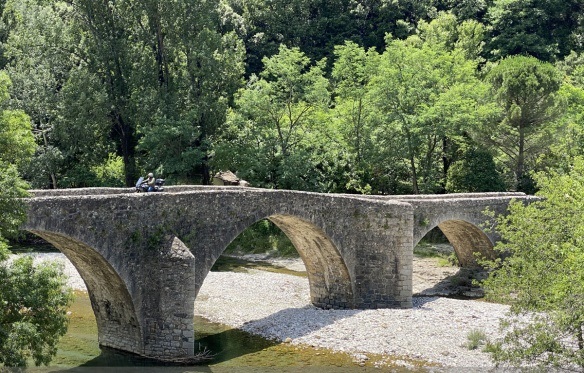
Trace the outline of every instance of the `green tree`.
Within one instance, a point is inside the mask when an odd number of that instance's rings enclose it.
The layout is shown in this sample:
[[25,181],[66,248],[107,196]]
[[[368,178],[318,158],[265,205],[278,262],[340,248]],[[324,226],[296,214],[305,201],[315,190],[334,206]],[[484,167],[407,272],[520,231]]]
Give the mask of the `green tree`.
[[[129,2],[108,2],[84,0],[73,0],[71,4],[69,15],[71,27],[84,38],[83,43],[76,51],[81,57],[86,67],[89,78],[93,77],[99,81],[105,95],[104,106],[108,110],[104,113],[109,125],[109,133],[116,146],[117,153],[123,158],[125,175],[125,182],[127,186],[134,185],[137,178],[136,157],[136,146],[138,141],[135,112],[131,99],[132,93],[132,74],[136,66],[136,56],[132,54],[133,31],[137,25],[131,20],[132,10]],[[83,88],[78,86],[79,91],[84,92]]]
[[[23,203],[20,199],[27,196],[26,190],[28,186],[20,177],[17,164],[26,164],[32,157],[35,147],[34,137],[31,131],[30,119],[23,112],[4,109],[0,111],[0,209],[2,213],[0,217],[0,260],[6,260],[7,238],[15,236],[18,231],[18,227],[25,218],[25,208]],[[10,81],[5,72],[0,72],[0,105],[9,98],[8,90],[10,85]]]
[[397,1],[375,0],[269,0],[254,0],[250,1],[228,0],[233,11],[241,15],[241,33],[248,51],[247,75],[259,74],[262,69],[262,57],[269,57],[278,53],[279,45],[283,44],[290,48],[296,47],[303,51],[310,59],[315,61],[328,58],[327,73],[332,66],[334,47],[347,41],[351,41],[366,48],[374,48],[379,51],[383,51],[385,34],[390,33],[399,38],[404,38],[414,33],[418,20],[429,20],[436,16],[436,10],[431,0],[403,0]]
[[50,176],[50,186],[73,187],[118,183],[117,178],[103,178],[95,171],[107,167],[112,152],[123,160],[124,184],[132,186],[144,167],[180,179],[189,179],[196,173],[203,174],[203,182],[209,182],[208,162],[215,132],[225,121],[225,110],[232,94],[238,86],[243,70],[243,47],[233,33],[220,34],[221,26],[229,21],[222,18],[218,2],[166,1],[153,0],[140,2],[129,1],[107,2],[76,0],[70,2],[25,0],[21,2],[10,0],[4,15],[5,23],[12,26],[5,53],[9,58],[8,70],[14,81],[12,105],[31,114],[40,149],[28,175],[39,186],[45,187]]
[[529,170],[534,170],[535,159],[548,149],[550,143],[554,138],[553,133],[555,129],[554,125],[560,113],[560,108],[557,93],[560,87],[562,77],[553,65],[542,62],[532,57],[517,56],[504,59],[488,73],[486,79],[492,87],[490,95],[501,110],[501,115],[477,130],[479,141],[496,147],[500,153],[500,157],[510,173],[511,188],[515,190],[532,192]]
[[558,64],[558,68],[564,75],[561,86],[558,92],[558,98],[563,104],[564,109],[558,120],[559,124],[555,126],[555,130],[553,134],[554,140],[550,145],[550,150],[539,156],[537,162],[537,168],[542,170],[551,169],[561,169],[567,171],[572,163],[575,156],[584,156],[584,68],[582,64],[582,55],[572,53],[563,61]]
[[505,185],[503,179],[496,168],[493,157],[488,151],[472,148],[465,152],[461,159],[453,163],[448,171],[446,187],[447,192],[453,193],[476,192],[500,192],[505,191]]
[[479,45],[474,45],[475,52],[466,48],[474,43],[466,43],[456,24],[456,19],[449,15],[443,15],[427,25],[420,25],[420,36],[412,36],[405,40],[398,40],[388,37],[388,45],[380,60],[378,74],[371,80],[371,92],[380,112],[384,113],[383,125],[377,128],[376,135],[380,152],[379,158],[407,167],[412,193],[433,193],[444,189],[447,171],[458,143],[467,141],[464,132],[480,123],[489,112],[490,106],[480,103],[486,87],[476,77],[477,59],[467,58],[474,55]]
[[47,264],[34,267],[31,257],[16,259],[13,263],[0,262],[0,319],[0,363],[9,366],[23,367],[27,365],[27,360],[31,357],[36,365],[48,364],[57,352],[57,343],[60,337],[66,333],[68,321],[67,308],[72,299],[72,294],[69,290],[65,290],[66,281],[61,268],[54,264]]
[[488,9],[492,4],[494,0],[439,0],[434,2],[438,10],[443,11],[450,11],[460,20],[474,20],[484,24],[484,19]]
[[198,173],[203,184],[210,184],[209,160],[212,154],[216,136],[225,122],[226,111],[233,94],[240,85],[244,67],[244,52],[243,45],[233,32],[220,33],[220,24],[230,21],[222,18],[217,2],[203,2],[181,1],[173,2],[152,1],[144,3],[140,12],[135,12],[136,23],[140,24],[140,40],[152,53],[139,56],[143,61],[143,68],[135,72],[137,83],[134,90],[138,127],[141,137],[138,148],[145,157],[142,166],[177,179],[193,180]]
[[32,164],[34,167],[25,173],[36,187],[57,186],[68,158],[68,152],[57,138],[55,127],[59,120],[59,88],[65,84],[71,64],[70,56],[67,52],[75,45],[67,33],[67,27],[59,16],[57,10],[47,4],[32,0],[16,1],[8,0],[5,5],[2,21],[10,31],[6,41],[3,45],[4,56],[7,60],[6,70],[12,81],[10,106],[24,111],[31,117],[34,133],[39,147]]
[[505,255],[506,259],[491,263],[493,271],[484,283],[487,299],[511,304],[511,315],[502,325],[507,333],[502,340],[492,342],[490,349],[496,362],[500,364],[518,366],[522,364],[537,365],[547,368],[560,368],[580,370],[584,367],[584,219],[581,211],[584,204],[584,159],[576,158],[569,173],[554,172],[537,176],[540,200],[529,204],[515,203],[510,206],[508,215],[499,217],[497,229],[503,239],[494,248]]
[[[35,150],[36,146],[31,130],[30,118],[23,111],[17,110],[3,110],[0,114],[0,152],[0,159],[8,163],[16,165],[22,168],[29,161]],[[9,98],[8,94],[11,83],[9,77],[4,71],[0,71],[0,105],[4,104]]]
[[[21,179],[16,165],[28,162],[34,152],[35,144],[29,117],[20,111],[2,110],[0,114],[0,209],[1,213],[0,218],[0,366],[26,366],[28,358],[32,358],[35,364],[48,364],[56,352],[57,340],[65,333],[68,320],[66,311],[71,299],[71,292],[65,289],[65,280],[60,269],[53,265],[33,266],[31,257],[23,258],[8,262],[7,239],[16,236],[19,227],[26,217],[26,211],[23,198],[28,196],[28,185]],[[0,75],[0,99],[4,100],[8,99],[9,79],[3,71]]]
[[[334,87],[334,105],[330,112],[331,129],[336,135],[330,134],[329,139],[336,139],[334,146],[345,149],[347,161],[351,164],[351,171],[345,183],[347,189],[367,193],[371,192],[371,175],[377,172],[371,159],[373,145],[373,132],[378,123],[380,115],[376,111],[376,107],[368,94],[370,81],[376,74],[376,70],[379,54],[373,49],[366,50],[352,42],[346,42],[335,47],[335,59],[332,71],[332,83]],[[374,187],[379,190],[379,185]]]
[[224,135],[224,144],[218,148],[215,157],[215,167],[221,169],[229,168],[238,172],[239,176],[255,185],[273,188],[310,190],[320,189],[313,167],[324,161],[310,156],[320,154],[322,142],[319,138],[319,130],[324,121],[319,121],[319,116],[329,103],[328,82],[323,75],[324,60],[311,67],[310,60],[297,48],[290,49],[282,45],[278,54],[263,61],[265,66],[260,77],[252,76],[244,89],[239,91],[235,99],[235,107],[228,115],[228,124],[230,128]]
[[541,60],[551,62],[561,59],[573,50],[580,51],[581,47],[580,39],[582,34],[582,17],[584,13],[584,1],[578,0],[495,0],[489,9],[487,16],[491,32],[487,49],[490,58],[498,59],[514,55],[531,55]]

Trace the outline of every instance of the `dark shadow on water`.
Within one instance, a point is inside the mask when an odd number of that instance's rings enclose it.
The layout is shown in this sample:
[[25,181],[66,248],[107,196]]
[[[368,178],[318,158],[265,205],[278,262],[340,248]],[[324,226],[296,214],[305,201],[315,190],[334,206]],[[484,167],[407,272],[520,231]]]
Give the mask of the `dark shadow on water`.
[[[201,317],[195,317],[195,351],[206,352],[210,357],[200,363],[185,365],[172,364],[142,357],[121,351],[102,347],[100,355],[78,367],[61,369],[52,366],[50,370],[64,370],[70,372],[97,372],[103,369],[113,372],[155,371],[176,372],[206,372],[241,371],[239,367],[217,367],[213,365],[240,359],[244,365],[248,361],[265,361],[267,365],[276,365],[272,367],[261,367],[243,371],[258,372],[300,372],[300,368],[281,366],[282,361],[286,361],[292,365],[298,359],[297,352],[286,352],[280,351],[262,352],[283,343],[278,341],[274,341],[237,329],[233,329],[220,324],[212,323]],[[302,308],[281,310],[262,319],[251,321],[247,325],[279,325],[291,331],[285,336],[293,339],[301,337],[347,317],[357,314],[361,310],[323,310],[310,306]],[[304,366],[302,372],[313,370],[317,373],[317,367],[308,367]],[[346,372],[357,371],[348,366]],[[336,367],[336,372],[345,368]],[[298,320],[310,320],[302,323]],[[295,324],[295,328],[288,327]],[[245,355],[250,355],[249,360]],[[330,368],[324,367],[325,371]]]
[[[195,350],[209,350],[214,357],[207,364],[215,364],[227,361],[258,352],[280,344],[283,342],[270,340],[260,336],[238,329],[228,329],[224,326],[211,323],[203,318],[195,317],[195,323],[196,337]],[[322,310],[310,305],[302,308],[293,308],[281,310],[263,318],[246,323],[247,328],[262,329],[262,326],[272,326],[277,325],[288,333],[279,336],[282,341],[286,338],[296,339],[314,332],[345,318],[358,314],[362,310]]]
[[279,342],[271,341],[259,336],[237,329],[232,329],[220,324],[212,323],[201,317],[195,317],[195,334],[196,338],[195,343],[195,351],[207,351],[211,354],[211,358],[204,364],[215,364],[227,361],[247,355],[255,353],[279,344]]

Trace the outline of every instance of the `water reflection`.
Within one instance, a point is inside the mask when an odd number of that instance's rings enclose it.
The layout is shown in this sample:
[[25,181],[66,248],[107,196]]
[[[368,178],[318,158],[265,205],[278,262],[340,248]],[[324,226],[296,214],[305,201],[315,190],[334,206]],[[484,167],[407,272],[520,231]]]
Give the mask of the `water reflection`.
[[236,329],[230,329],[219,324],[212,323],[202,317],[196,316],[195,321],[196,328],[195,333],[196,338],[194,347],[200,351],[210,351],[212,355],[211,360],[207,363],[214,364],[224,362],[261,351],[279,344],[261,337]]

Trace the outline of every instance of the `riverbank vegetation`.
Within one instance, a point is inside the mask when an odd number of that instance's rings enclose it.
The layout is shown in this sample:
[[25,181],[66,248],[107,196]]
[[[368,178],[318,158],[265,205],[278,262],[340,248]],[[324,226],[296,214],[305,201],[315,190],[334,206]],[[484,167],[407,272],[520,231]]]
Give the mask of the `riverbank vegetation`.
[[[58,266],[50,264],[34,266],[31,256],[8,261],[8,239],[17,236],[19,226],[26,217],[25,207],[22,198],[27,196],[28,185],[20,177],[18,167],[30,160],[34,150],[34,141],[28,116],[20,110],[0,109],[0,280],[0,371],[3,366],[14,367],[26,367],[30,359],[37,365],[48,364],[57,352],[57,342],[67,329],[68,320],[66,315],[67,309],[72,300],[70,291],[66,289],[66,280]],[[0,100],[4,103],[9,98],[8,93],[10,82],[5,72],[0,72]]]
[[355,2],[344,0],[326,3],[309,0],[269,3],[261,0],[244,3],[236,0],[202,2],[174,1],[120,2],[9,0],[2,2],[0,66],[12,80],[7,107],[28,114],[37,143],[32,162],[21,162],[18,169],[35,188],[133,185],[141,174],[152,171],[172,183],[210,183],[214,172],[230,169],[254,186],[328,192],[394,194],[516,190],[534,192],[532,172],[568,166],[571,157],[581,153],[583,91],[580,41],[584,3],[580,0],[563,2],[477,1],[452,2],[436,0]]
[[494,301],[511,304],[511,316],[503,325],[507,333],[506,338],[488,346],[497,363],[519,365],[526,363],[548,367],[580,369],[584,366],[584,219],[582,212],[584,201],[584,159],[579,158],[567,174],[554,173],[547,175],[541,174],[536,177],[542,200],[528,205],[512,203],[509,216],[500,217],[498,227],[503,239],[495,246],[507,258],[491,263],[492,274],[484,283],[487,299]]

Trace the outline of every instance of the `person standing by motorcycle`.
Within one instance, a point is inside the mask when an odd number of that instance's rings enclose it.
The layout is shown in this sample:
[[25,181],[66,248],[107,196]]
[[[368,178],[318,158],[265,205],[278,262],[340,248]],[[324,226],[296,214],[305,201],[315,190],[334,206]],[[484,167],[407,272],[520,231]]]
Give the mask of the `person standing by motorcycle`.
[[146,182],[148,186],[148,192],[152,192],[155,191],[155,179],[153,173],[149,173]]

